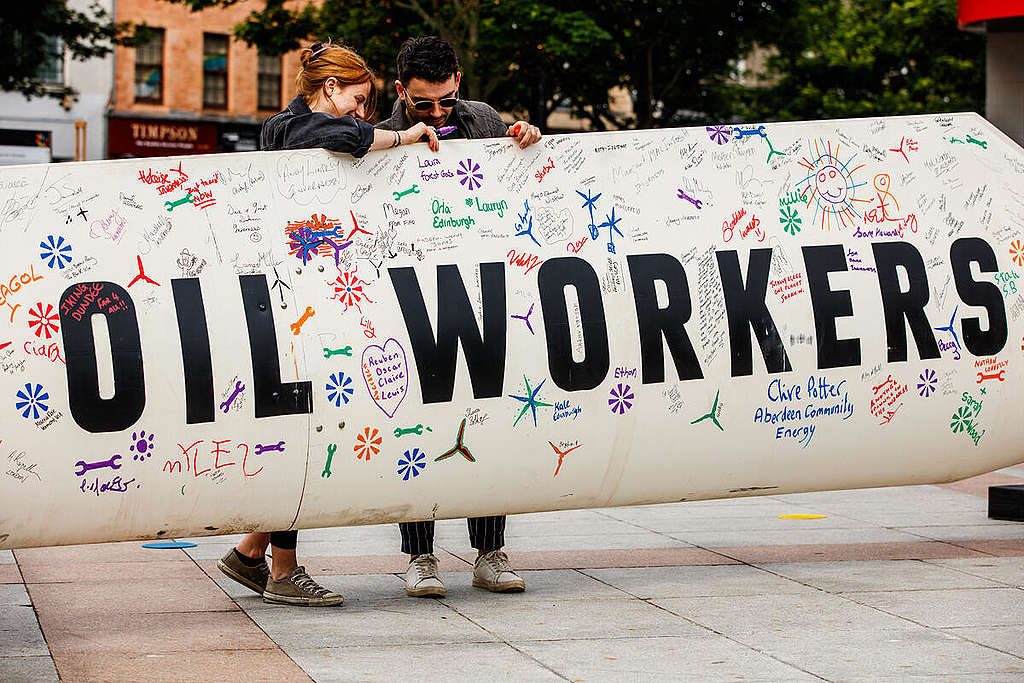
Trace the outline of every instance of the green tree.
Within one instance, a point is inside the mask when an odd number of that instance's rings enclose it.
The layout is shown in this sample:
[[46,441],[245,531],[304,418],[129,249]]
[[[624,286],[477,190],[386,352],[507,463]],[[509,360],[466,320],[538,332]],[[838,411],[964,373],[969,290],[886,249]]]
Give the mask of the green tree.
[[[389,85],[396,77],[395,57],[402,42],[411,35],[436,34],[449,41],[456,50],[463,74],[461,96],[484,100],[498,108],[529,113],[530,119],[543,127],[551,111],[565,103],[581,112],[590,103],[606,107],[608,90],[619,81],[615,70],[594,68],[611,63],[607,55],[615,49],[610,36],[585,12],[535,0],[398,0],[371,1],[325,0],[321,6],[292,11],[280,0],[265,0],[264,6],[235,27],[235,36],[269,53],[280,53],[293,49],[312,37],[332,37],[353,46]],[[189,6],[193,11],[234,4],[238,0],[167,0]],[[394,93],[388,84],[382,108],[387,107]]]
[[76,93],[69,87],[54,87],[43,82],[39,65],[47,59],[57,55],[47,53],[47,44],[55,37],[74,60],[82,61],[108,55],[116,43],[131,43],[128,24],[115,24],[105,10],[94,2],[86,13],[70,9],[65,0],[37,0],[28,4],[12,0],[0,4],[0,44],[4,45],[4,50],[0,52],[0,90],[21,93],[27,97],[42,96],[60,99]]
[[748,120],[781,120],[871,116],[971,110],[981,110],[984,102],[984,38],[958,30],[956,20],[956,0],[821,0],[815,3],[802,3],[774,38],[775,51],[761,77],[771,85],[741,93],[746,105],[742,113]]
[[634,91],[637,127],[679,126],[701,121],[733,117],[737,93],[730,85],[737,60],[750,50],[755,41],[771,41],[780,4],[784,8],[793,4],[793,0],[780,0],[760,2],[748,0],[598,0],[592,10],[600,25],[613,36],[623,75],[622,82]]

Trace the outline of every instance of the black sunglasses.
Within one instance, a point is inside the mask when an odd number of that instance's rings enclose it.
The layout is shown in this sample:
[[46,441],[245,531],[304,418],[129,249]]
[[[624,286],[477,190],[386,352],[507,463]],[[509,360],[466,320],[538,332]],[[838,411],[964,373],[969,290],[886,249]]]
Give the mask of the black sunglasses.
[[457,92],[456,95],[452,97],[448,97],[437,100],[422,100],[414,102],[410,102],[415,110],[423,112],[430,110],[436,101],[439,106],[443,108],[449,108],[454,107],[458,100]]

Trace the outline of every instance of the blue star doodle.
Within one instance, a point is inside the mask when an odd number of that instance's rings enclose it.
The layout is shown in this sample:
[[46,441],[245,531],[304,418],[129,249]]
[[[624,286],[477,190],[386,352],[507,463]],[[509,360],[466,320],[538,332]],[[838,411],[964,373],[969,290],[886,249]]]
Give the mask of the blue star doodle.
[[53,235],[49,235],[47,238],[40,242],[40,257],[51,269],[55,267],[62,269],[72,261],[72,246],[61,236],[57,236],[56,241]]
[[600,193],[595,196],[591,196],[591,191],[588,189],[586,194],[578,190],[575,190],[579,196],[585,200],[582,207],[588,209],[590,214],[590,222],[589,226],[590,236],[592,240],[596,240],[599,234],[598,226],[595,225],[594,220],[594,211],[596,202],[602,195]]
[[31,419],[35,420],[39,418],[40,414],[45,414],[49,409],[45,401],[49,399],[49,395],[39,383],[33,387],[31,383],[26,383],[23,389],[19,390],[16,394],[17,399],[15,403],[16,409],[21,411],[23,417],[28,419],[31,412]]
[[351,388],[352,381],[351,377],[347,377],[342,371],[331,375],[325,387],[328,393],[328,398],[337,407],[341,406],[343,400],[346,405],[355,391]]
[[398,462],[397,474],[401,476],[403,481],[407,481],[412,477],[418,476],[426,466],[426,455],[417,448],[413,448],[412,451],[406,450],[403,455],[399,457]]
[[596,227],[602,228],[605,227],[609,228],[609,240],[607,246],[608,252],[615,255],[614,233],[618,233],[619,237],[624,237],[623,233],[618,229],[617,224],[621,221],[621,217],[616,219],[614,205],[610,215],[606,214],[606,220]]
[[[524,213],[517,215],[518,221],[515,227],[516,232],[514,236],[528,236],[539,248],[541,245],[532,234],[533,222],[532,214],[530,216],[530,208],[528,204],[528,200],[524,200]],[[526,226],[524,230],[524,225]]]
[[939,331],[947,331],[951,334],[957,349],[962,348],[954,327],[958,309],[958,305],[954,308],[954,312],[951,317],[949,325],[942,327],[935,327],[934,330]]
[[535,427],[537,426],[537,407],[552,407],[552,404],[538,401],[537,396],[546,379],[541,381],[537,387],[531,390],[528,380],[524,374],[523,378],[526,385],[526,394],[522,396],[510,395],[508,397],[519,401],[524,404],[522,409],[513,424],[515,426],[528,409],[531,410]]

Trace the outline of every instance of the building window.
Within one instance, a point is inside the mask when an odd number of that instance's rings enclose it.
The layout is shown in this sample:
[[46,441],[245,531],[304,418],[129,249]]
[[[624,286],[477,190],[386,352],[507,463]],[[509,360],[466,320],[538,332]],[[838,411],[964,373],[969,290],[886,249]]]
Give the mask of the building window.
[[281,92],[282,60],[281,56],[272,56],[262,54],[258,55],[258,109],[275,110],[281,109]]
[[164,29],[148,28],[147,31],[150,35],[150,39],[145,43],[138,44],[135,49],[135,100],[139,102],[162,103]]
[[47,85],[64,86],[64,47],[62,41],[57,36],[45,36],[43,40],[42,59],[39,69],[39,79]]
[[229,39],[227,35],[211,34],[204,34],[203,69],[203,106],[207,108],[222,109],[227,108],[228,54]]

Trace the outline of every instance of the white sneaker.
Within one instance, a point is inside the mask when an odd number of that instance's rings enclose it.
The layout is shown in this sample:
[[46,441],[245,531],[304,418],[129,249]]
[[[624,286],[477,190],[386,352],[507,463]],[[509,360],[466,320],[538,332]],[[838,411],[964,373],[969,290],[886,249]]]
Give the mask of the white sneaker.
[[447,593],[438,573],[438,560],[433,554],[420,554],[410,563],[405,576],[406,584],[406,592],[408,596],[417,597],[444,597]]
[[494,550],[479,556],[476,560],[474,566],[472,585],[476,587],[484,588],[493,592],[521,592],[525,590],[525,582],[513,570],[506,554],[500,550]]

